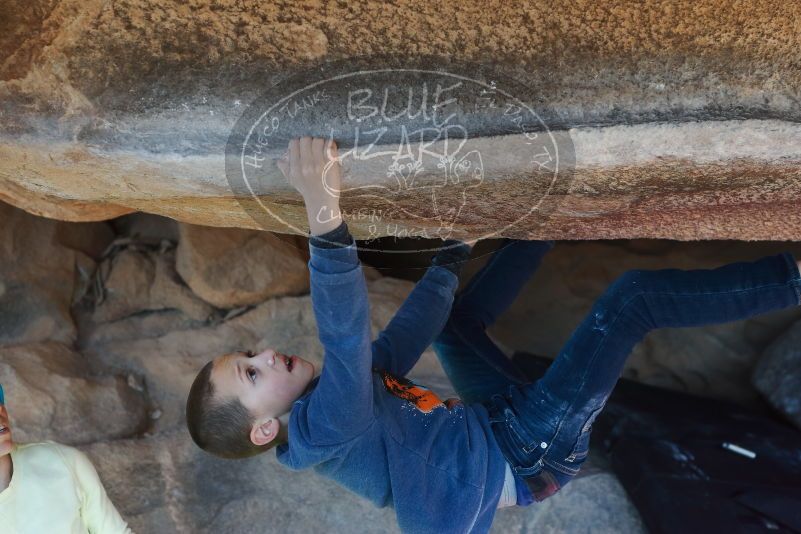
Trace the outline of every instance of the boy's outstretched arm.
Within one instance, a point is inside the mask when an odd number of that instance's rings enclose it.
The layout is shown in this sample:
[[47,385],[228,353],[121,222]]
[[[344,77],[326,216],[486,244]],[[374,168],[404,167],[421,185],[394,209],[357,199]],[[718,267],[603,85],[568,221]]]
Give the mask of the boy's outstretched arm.
[[[303,196],[311,232],[309,264],[313,310],[316,318],[319,338],[323,346],[325,359],[320,381],[308,401],[308,438],[312,441],[332,443],[345,441],[361,433],[373,420],[369,307],[365,281],[354,242],[342,220],[339,208],[339,193],[341,186],[341,173],[335,143],[316,138],[305,137],[290,142],[287,157],[277,164],[289,181]],[[342,244],[321,242],[323,237],[337,235]]]
[[442,330],[449,317],[455,292],[458,286],[458,275],[464,262],[468,259],[474,241],[465,243],[449,239],[432,259],[432,265],[410,293],[394,317],[373,343],[373,360],[375,365],[399,376],[404,376],[410,371],[426,348],[431,345]]

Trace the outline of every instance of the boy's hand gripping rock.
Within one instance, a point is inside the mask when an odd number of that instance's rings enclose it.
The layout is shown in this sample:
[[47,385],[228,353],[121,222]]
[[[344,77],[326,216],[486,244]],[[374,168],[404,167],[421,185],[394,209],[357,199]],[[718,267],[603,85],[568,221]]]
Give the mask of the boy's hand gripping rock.
[[303,196],[310,228],[311,235],[320,235],[337,228],[342,221],[342,217],[339,206],[339,198],[341,187],[341,166],[338,158],[337,145],[333,140],[327,141],[322,138],[304,137],[290,141],[288,149],[283,158],[277,162],[279,168],[292,186]]

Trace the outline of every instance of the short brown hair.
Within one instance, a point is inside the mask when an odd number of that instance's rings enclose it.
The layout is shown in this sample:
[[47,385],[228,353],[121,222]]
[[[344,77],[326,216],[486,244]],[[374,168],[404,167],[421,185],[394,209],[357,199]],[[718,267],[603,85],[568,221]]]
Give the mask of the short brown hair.
[[247,408],[236,397],[221,403],[214,398],[215,389],[211,379],[214,361],[210,361],[199,372],[192,385],[187,399],[186,412],[187,427],[195,444],[205,451],[220,457],[232,459],[246,458],[265,452],[279,443],[278,439],[262,446],[254,444],[249,437],[254,420]]

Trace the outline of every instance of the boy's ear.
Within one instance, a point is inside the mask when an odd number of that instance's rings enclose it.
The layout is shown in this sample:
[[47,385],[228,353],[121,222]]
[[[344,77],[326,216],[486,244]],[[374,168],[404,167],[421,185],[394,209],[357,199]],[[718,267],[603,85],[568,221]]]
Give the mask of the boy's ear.
[[278,418],[270,418],[270,419],[259,421],[254,424],[251,430],[250,436],[251,442],[258,446],[266,445],[275,439],[279,432],[281,423]]

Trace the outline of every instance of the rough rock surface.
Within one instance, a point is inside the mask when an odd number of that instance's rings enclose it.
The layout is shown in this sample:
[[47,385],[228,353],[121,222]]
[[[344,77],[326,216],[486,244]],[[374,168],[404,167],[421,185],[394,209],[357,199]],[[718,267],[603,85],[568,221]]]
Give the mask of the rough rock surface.
[[308,271],[306,267],[307,255],[293,243],[289,243],[267,232],[205,227],[181,223],[179,242],[176,254],[176,270],[194,293],[218,308],[232,308],[255,304],[274,297],[307,293],[309,289]]
[[3,385],[12,420],[15,440],[22,442],[52,440],[67,444],[83,444],[104,440],[131,437],[142,433],[148,426],[147,402],[143,394],[130,386],[128,380],[122,376],[93,376],[86,361],[81,355],[61,343],[45,342],[0,348],[0,381]]
[[500,511],[493,526],[492,532],[497,534],[539,532],[555,534],[594,533],[612,534],[623,533],[643,533],[647,532],[637,510],[633,506],[621,484],[613,473],[606,472],[592,475],[574,480],[559,493],[559,498],[551,498],[541,503],[532,504],[528,509],[509,509]]
[[97,322],[112,322],[146,310],[180,309],[189,317],[198,321],[204,321],[213,314],[213,308],[199,298],[188,288],[184,285],[175,270],[175,252],[171,250],[160,253],[129,248],[109,257],[99,268],[102,275],[102,296],[98,301],[94,318]]
[[76,332],[69,310],[78,287],[89,278],[94,269],[94,262],[80,251],[94,254],[107,246],[108,230],[105,224],[67,224],[32,216],[0,201],[0,345],[50,340],[68,343],[74,341]]
[[785,415],[793,423],[801,429],[801,322],[797,322],[769,346],[762,355],[753,373],[753,384],[768,400],[772,406]]
[[[423,0],[312,3],[198,0],[184,6],[159,0],[129,0],[112,4],[77,0],[11,1],[0,26],[0,193],[0,197],[33,213],[75,221],[102,220],[141,209],[195,224],[287,231],[285,227],[266,227],[248,217],[224,178],[224,146],[237,117],[262,90],[322,61],[368,56],[426,61],[427,55],[492,64],[526,88],[525,99],[552,129],[569,132],[575,146],[576,168],[571,187],[553,198],[557,208],[545,222],[533,218],[504,231],[504,235],[578,239],[654,237],[681,239],[721,238],[754,240],[793,239],[801,235],[801,216],[794,208],[799,194],[800,38],[797,30],[801,7],[776,0],[752,2],[671,0],[664,2],[504,2],[489,9],[479,0],[431,4]],[[460,223],[457,230],[475,235],[502,228],[507,214],[497,207],[529,202],[544,191],[511,167],[493,170],[478,197],[475,216]],[[264,204],[303,225],[299,199],[271,186]],[[481,137],[497,130],[497,122],[464,109]],[[426,199],[411,193],[398,201],[401,208],[416,208]],[[386,221],[408,229],[416,220],[397,212]],[[367,223],[354,221],[353,230],[363,238],[371,234]],[[379,207],[377,203],[347,201],[348,209]],[[513,143],[508,135],[495,139],[501,150]],[[445,189],[445,200],[454,200],[460,191],[453,187]],[[356,167],[345,178],[357,181],[364,176]],[[377,235],[392,233],[382,226]]]
[[[296,532],[323,533],[343,531],[378,534],[399,532],[391,509],[378,509],[328,480],[313,473],[288,471],[276,461],[273,454],[235,462],[218,459],[201,452],[178,430],[139,440],[122,440],[83,447],[100,472],[110,496],[135,532],[218,532],[222,530],[239,534],[271,532]],[[611,473],[600,473],[576,480],[560,494],[541,505],[518,510],[510,509],[498,511],[492,532],[501,533],[538,531],[559,532],[645,533],[644,526],[617,479]]]

